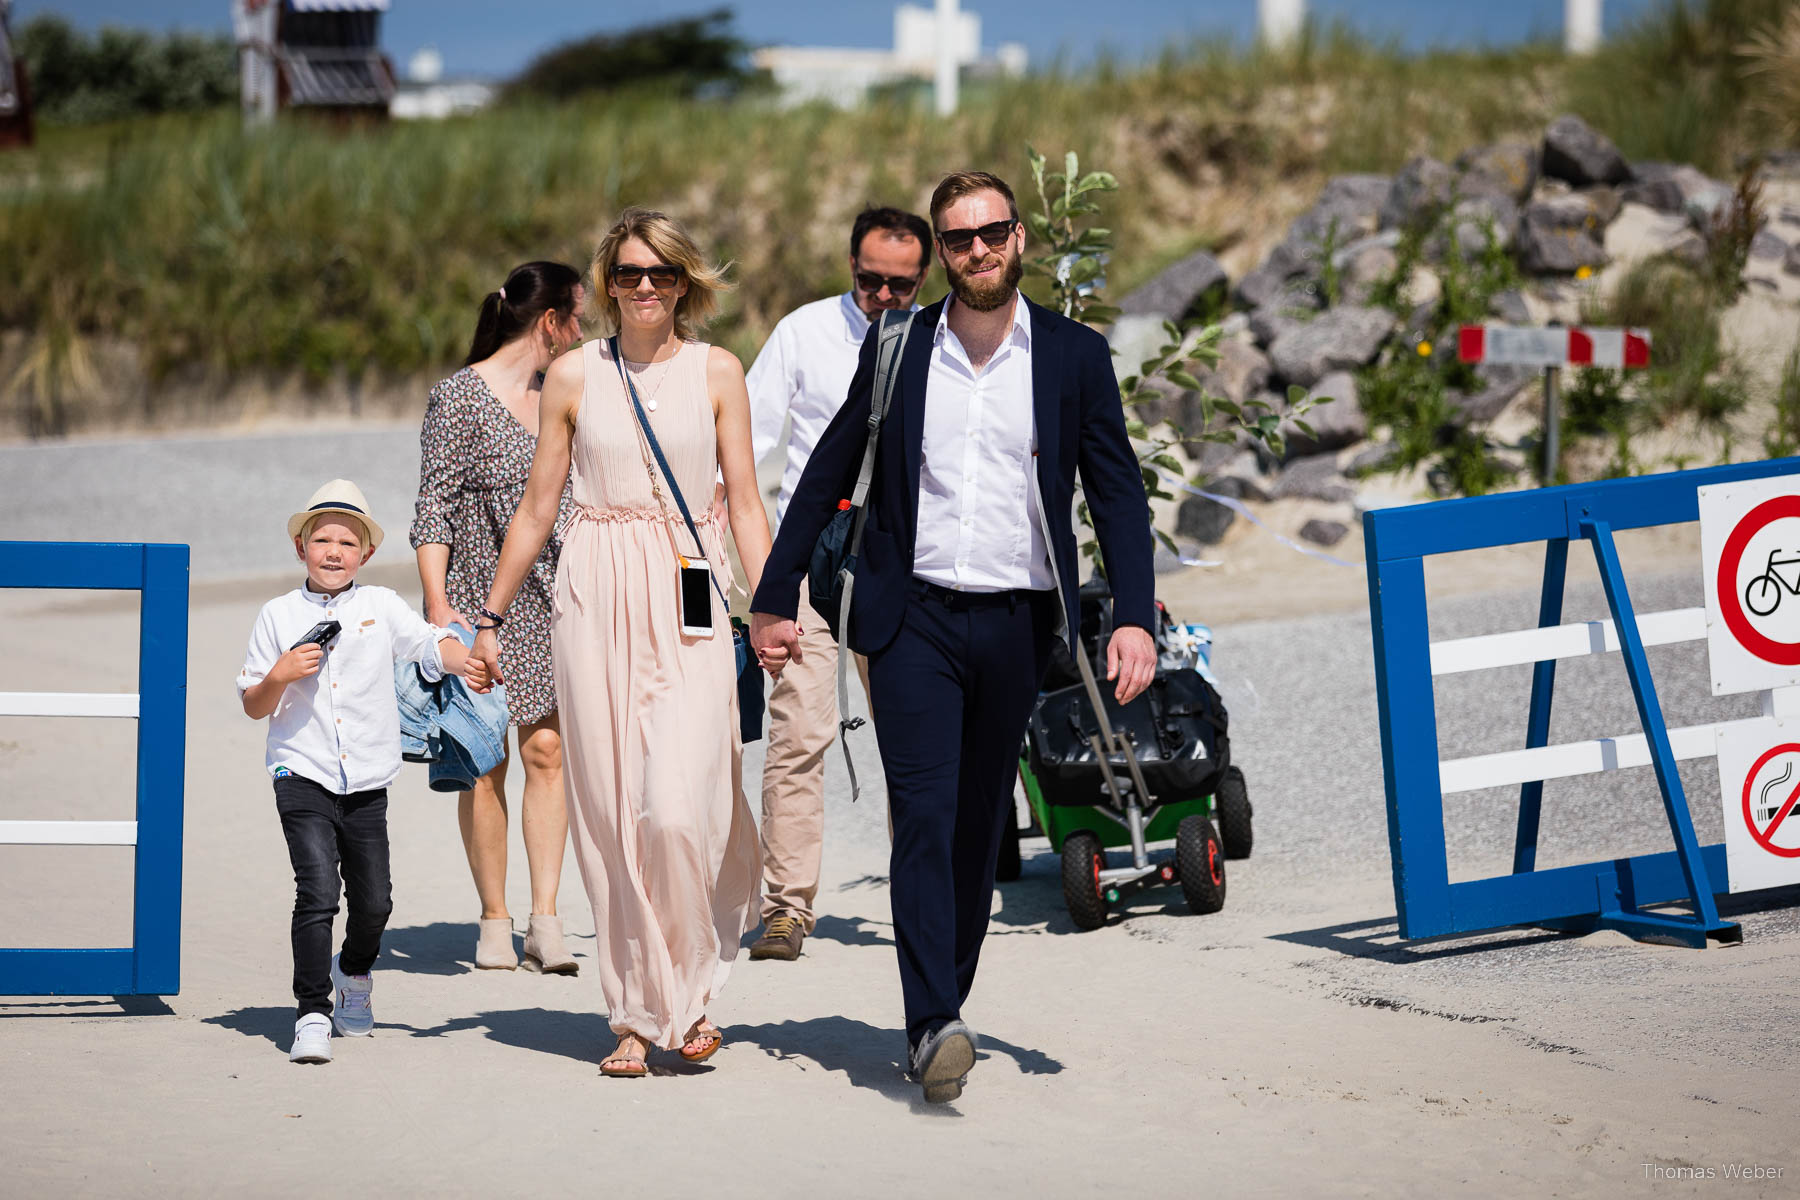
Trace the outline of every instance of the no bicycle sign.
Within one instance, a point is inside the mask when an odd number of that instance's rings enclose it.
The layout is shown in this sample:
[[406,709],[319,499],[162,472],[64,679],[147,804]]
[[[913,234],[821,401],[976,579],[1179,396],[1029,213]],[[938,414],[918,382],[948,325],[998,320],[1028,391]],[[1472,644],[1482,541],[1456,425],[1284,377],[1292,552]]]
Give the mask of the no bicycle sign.
[[1800,721],[1771,718],[1722,728],[1718,735],[1718,765],[1724,804],[1728,880],[1731,892],[1739,892],[1800,882]]
[[1698,491],[1709,648],[1713,695],[1735,694],[1800,684],[1800,476],[1701,487]]

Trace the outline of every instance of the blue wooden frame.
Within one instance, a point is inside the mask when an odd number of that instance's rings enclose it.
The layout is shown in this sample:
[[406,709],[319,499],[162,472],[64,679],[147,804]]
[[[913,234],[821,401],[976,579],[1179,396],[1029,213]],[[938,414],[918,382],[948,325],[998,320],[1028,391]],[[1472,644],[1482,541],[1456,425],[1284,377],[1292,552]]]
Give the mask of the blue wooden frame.
[[135,779],[137,832],[134,881],[133,944],[126,948],[72,949],[0,949],[0,995],[171,995],[179,992],[189,577],[189,549],[186,545],[0,542],[0,588],[140,590],[139,707]]
[[[1800,457],[1369,511],[1363,520],[1393,881],[1400,937],[1414,939],[1525,925],[1580,931],[1612,927],[1640,940],[1695,946],[1741,938],[1739,927],[1717,915],[1714,881],[1727,879],[1723,844],[1699,847],[1613,540],[1614,531],[1698,521],[1697,487],[1800,473]],[[1675,846],[1672,851],[1539,871],[1534,869],[1543,782],[1522,785],[1512,874],[1452,884],[1448,875],[1423,560],[1430,555],[1532,542],[1547,542],[1539,626],[1560,624],[1569,542],[1587,541],[1596,557]],[[1527,747],[1546,745],[1555,675],[1554,660],[1536,663],[1526,727]],[[1647,907],[1679,901],[1692,904],[1692,917],[1644,911]]]

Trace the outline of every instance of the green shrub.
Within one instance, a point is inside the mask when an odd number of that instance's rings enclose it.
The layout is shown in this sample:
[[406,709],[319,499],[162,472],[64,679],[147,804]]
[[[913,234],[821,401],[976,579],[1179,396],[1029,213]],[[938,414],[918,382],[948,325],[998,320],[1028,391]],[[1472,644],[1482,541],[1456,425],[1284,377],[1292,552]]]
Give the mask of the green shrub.
[[1568,105],[1611,137],[1628,158],[1693,163],[1715,174],[1731,172],[1740,156],[1766,148],[1782,126],[1756,101],[1793,84],[1784,74],[1761,73],[1754,39],[1776,29],[1793,6],[1793,0],[1666,0],[1607,41],[1598,53],[1569,66]]
[[27,67],[37,113],[47,123],[93,123],[140,115],[214,108],[232,101],[239,92],[237,54],[229,37],[174,33],[155,35],[140,31],[108,27],[91,37],[78,31],[63,18],[46,15],[26,23],[16,31],[17,51]]
[[1742,370],[1726,351],[1719,321],[1725,300],[1703,275],[1672,259],[1650,259],[1630,267],[1611,292],[1584,305],[1583,321],[1594,325],[1648,328],[1652,340],[1650,368],[1632,372],[1626,385],[1635,397],[1632,407],[1637,422],[1666,427],[1684,418],[1721,435],[1729,429],[1729,419],[1747,405],[1748,393]]

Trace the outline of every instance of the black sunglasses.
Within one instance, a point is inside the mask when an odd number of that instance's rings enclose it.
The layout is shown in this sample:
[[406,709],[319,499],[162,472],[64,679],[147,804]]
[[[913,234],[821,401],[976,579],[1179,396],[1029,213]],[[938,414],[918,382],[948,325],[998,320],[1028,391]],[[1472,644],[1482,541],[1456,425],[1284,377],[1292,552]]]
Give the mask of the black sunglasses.
[[891,295],[897,298],[909,295],[916,291],[920,283],[919,277],[895,276],[886,276],[858,269],[853,275],[858,289],[872,296],[878,293],[885,286]]
[[945,250],[958,254],[967,253],[972,247],[977,235],[988,248],[1000,247],[1019,225],[1018,220],[1009,218],[970,229],[951,229],[940,231],[936,237]]
[[613,284],[622,289],[635,289],[647,275],[654,289],[666,289],[674,287],[681,279],[684,273],[683,268],[675,265],[660,264],[647,267],[620,263],[615,263],[610,271]]

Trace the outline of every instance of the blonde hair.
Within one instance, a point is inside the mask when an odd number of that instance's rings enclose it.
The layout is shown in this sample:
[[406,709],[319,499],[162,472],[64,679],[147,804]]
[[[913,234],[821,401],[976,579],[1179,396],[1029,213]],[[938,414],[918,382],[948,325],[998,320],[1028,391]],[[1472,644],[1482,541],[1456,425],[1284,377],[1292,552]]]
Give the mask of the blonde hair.
[[693,340],[720,311],[719,297],[734,286],[727,280],[724,267],[709,263],[693,239],[676,221],[662,212],[633,206],[624,210],[597,247],[591,266],[596,304],[594,320],[600,338],[610,337],[619,331],[621,316],[618,301],[609,292],[610,275],[624,242],[635,237],[649,247],[663,262],[683,268],[687,291],[675,303],[675,334],[683,340]]

